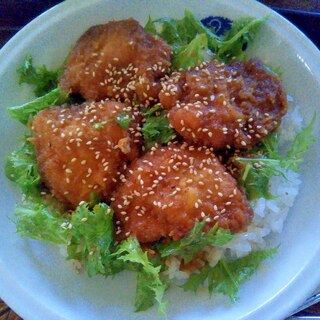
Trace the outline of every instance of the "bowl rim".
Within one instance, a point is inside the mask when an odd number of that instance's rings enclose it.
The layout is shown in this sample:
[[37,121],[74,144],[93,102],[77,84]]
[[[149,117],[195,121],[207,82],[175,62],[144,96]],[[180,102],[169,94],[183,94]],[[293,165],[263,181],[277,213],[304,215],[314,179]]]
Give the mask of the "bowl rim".
[[[315,251],[311,259],[303,266],[301,270],[289,283],[273,296],[255,309],[242,316],[240,319],[250,319],[265,318],[269,310],[277,310],[276,318],[283,318],[287,316],[310,295],[311,295],[320,283],[320,269],[315,268],[319,261],[320,251],[320,243],[317,251]],[[25,319],[41,319],[40,314],[44,314],[48,318],[66,320],[57,313],[57,311],[42,303],[40,299],[37,299],[24,289],[8,270],[3,269],[0,258],[0,275],[2,281],[0,283],[0,295],[3,300]],[[0,50],[0,76],[6,68],[5,57],[19,50],[19,46],[26,42],[37,33],[43,24],[48,24],[53,23],[60,18],[61,12],[66,12],[70,13],[103,1],[104,0],[93,0],[87,1],[69,0],[56,5],[40,15],[30,22],[12,37]],[[294,39],[302,44],[310,55],[315,58],[311,60],[314,66],[313,71],[320,85],[320,63],[316,64],[316,60],[320,61],[320,52],[313,42],[306,37],[299,29],[286,19],[265,5],[256,1],[250,0],[239,0],[249,5],[264,14],[271,14],[276,23],[288,31]],[[273,319],[274,317],[269,315],[268,319]],[[35,315],[34,311],[38,311],[38,315]],[[307,276],[310,274],[314,275],[311,277]],[[28,308],[24,307],[28,304]]]

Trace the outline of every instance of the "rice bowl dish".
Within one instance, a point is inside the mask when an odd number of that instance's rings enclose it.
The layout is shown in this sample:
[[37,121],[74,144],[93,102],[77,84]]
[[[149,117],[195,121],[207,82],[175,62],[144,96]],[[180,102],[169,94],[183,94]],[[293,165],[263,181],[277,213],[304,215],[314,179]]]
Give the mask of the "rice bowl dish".
[[[296,197],[300,183],[299,174],[291,170],[284,169],[282,172],[277,172],[276,176],[272,177],[269,184],[269,192],[273,196],[270,200],[263,197],[256,199],[250,199],[250,205],[254,211],[254,215],[249,225],[242,230],[236,232],[230,240],[217,246],[206,245],[202,245],[202,259],[210,268],[214,268],[221,258],[231,261],[243,258],[252,252],[263,250],[273,250],[279,243],[276,235],[281,233],[286,216]],[[295,102],[289,96],[289,105],[288,112],[282,122],[280,140],[278,141],[282,155],[288,153],[288,144],[294,142],[297,135],[305,126],[300,115],[299,109],[295,107]],[[184,266],[183,258],[178,254],[174,254],[165,260],[164,275],[170,279],[176,279],[180,284],[194,273],[197,273],[196,269],[181,267],[181,262]],[[176,242],[188,236],[188,232],[181,238],[172,238]],[[66,224],[62,225],[64,229],[69,229],[68,220],[66,220]],[[239,159],[246,158],[243,154],[236,155]],[[192,253],[191,261],[196,256]],[[48,192],[43,188],[41,192]],[[98,127],[102,121],[98,121]],[[116,207],[111,207],[116,211]],[[68,253],[70,260],[70,250]],[[309,131],[312,131],[309,125]],[[102,130],[97,127],[96,130]],[[86,262],[83,266],[86,268]],[[177,144],[181,142],[173,142]],[[284,173],[286,177],[282,176]],[[88,270],[89,274],[92,272]]]

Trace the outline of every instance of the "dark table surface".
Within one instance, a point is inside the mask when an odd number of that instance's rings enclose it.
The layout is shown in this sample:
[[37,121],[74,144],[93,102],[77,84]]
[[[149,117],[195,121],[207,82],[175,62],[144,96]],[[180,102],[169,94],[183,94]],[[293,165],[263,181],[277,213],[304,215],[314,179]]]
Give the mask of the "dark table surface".
[[[46,10],[63,1],[59,0],[0,0],[0,48],[18,31],[31,20]],[[270,6],[284,16],[298,27],[320,48],[320,0],[261,0],[260,2]],[[20,320],[21,318],[16,314],[0,299],[0,320]],[[311,317],[320,316],[320,303],[301,311],[295,316],[304,316]]]

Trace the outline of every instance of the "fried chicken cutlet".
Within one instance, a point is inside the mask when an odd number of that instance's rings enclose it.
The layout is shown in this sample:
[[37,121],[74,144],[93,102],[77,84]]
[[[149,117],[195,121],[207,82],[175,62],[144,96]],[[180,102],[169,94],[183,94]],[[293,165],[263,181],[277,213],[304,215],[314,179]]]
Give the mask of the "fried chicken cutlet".
[[80,94],[87,100],[98,100],[108,98],[112,98],[118,101],[131,102],[137,101],[143,102],[147,105],[158,100],[158,95],[161,89],[160,79],[169,71],[171,56],[171,48],[165,41],[144,30],[135,19],[112,21],[106,24],[94,26],[82,35],[69,55],[64,73],[60,80],[60,86],[66,91],[70,91],[74,94]]
[[169,146],[154,148],[139,159],[134,160],[128,168],[125,179],[118,187],[113,195],[114,200],[111,205],[115,212],[116,222],[116,234],[119,239],[123,239],[129,236],[135,236],[142,243],[154,242],[164,238],[177,240],[185,236],[193,227],[196,220],[206,219],[207,223],[204,230],[207,231],[217,223],[222,227],[235,232],[245,229],[250,222],[253,212],[245,196],[238,186],[236,181],[226,170],[211,150],[205,147],[196,147],[186,144],[171,143]]
[[[90,102],[79,105],[51,107],[40,112],[35,116],[31,124],[33,135],[32,141],[36,149],[37,159],[42,180],[56,198],[74,208],[82,201],[89,201],[92,191],[107,200],[116,183],[124,178],[123,173],[128,161],[139,156],[141,135],[137,129],[139,125],[139,112],[134,111],[129,107],[121,103],[108,101]],[[132,119],[129,128],[122,128],[118,122],[117,118],[125,113],[125,117]]]
[[243,149],[249,149],[268,134],[278,128],[287,110],[286,94],[279,78],[267,71],[261,63],[255,60],[235,61],[229,65],[216,61],[193,68],[187,71],[176,72],[163,84],[163,88],[160,94],[160,102],[169,112],[168,116],[171,126],[176,130],[189,142],[212,147],[217,150],[233,147]]

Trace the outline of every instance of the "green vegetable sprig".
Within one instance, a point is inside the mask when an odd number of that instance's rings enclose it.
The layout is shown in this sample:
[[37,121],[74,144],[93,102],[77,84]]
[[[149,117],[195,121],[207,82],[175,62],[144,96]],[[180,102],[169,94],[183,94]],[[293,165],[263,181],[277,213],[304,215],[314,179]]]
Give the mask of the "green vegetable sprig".
[[34,92],[37,97],[43,96],[48,93],[54,89],[58,86],[58,80],[62,73],[64,69],[60,68],[56,70],[48,70],[45,65],[38,67],[34,67],[33,64],[32,57],[28,54],[22,64],[17,70],[19,77],[19,84],[26,83],[35,87]]
[[75,211],[70,217],[64,217],[58,209],[50,205],[40,196],[36,197],[28,197],[23,204],[17,207],[14,216],[14,221],[18,232],[25,236],[35,239],[61,244],[67,245],[68,259],[75,259],[80,261],[84,266],[90,276],[98,273],[106,275],[113,274],[111,263],[111,251],[113,243],[113,210],[104,203],[97,204],[91,210],[87,203],[80,204]]
[[242,60],[244,57],[244,52],[248,46],[253,42],[262,24],[264,24],[269,17],[267,16],[261,19],[249,17],[243,18],[236,20],[232,23],[231,29],[221,36],[222,39],[218,45],[217,54],[218,57],[228,63],[232,58],[236,58],[238,60]]
[[177,49],[172,61],[173,66],[177,69],[186,69],[193,66],[200,65],[204,60],[203,50],[208,50],[208,42],[207,37],[205,33],[196,35],[194,39],[187,45],[182,46]]
[[51,106],[64,104],[68,99],[68,94],[63,93],[60,88],[57,88],[41,97],[37,98],[34,100],[18,106],[10,107],[7,109],[10,117],[21,122],[21,123],[26,125],[31,119],[35,115],[40,111]]
[[16,226],[17,231],[23,236],[38,240],[42,240],[58,244],[66,244],[67,242],[69,229],[62,226],[69,226],[69,220],[63,217],[59,211],[59,210],[54,207],[50,207],[48,203],[46,203],[40,195],[36,196],[28,196],[22,205],[18,205],[15,211],[13,220]]
[[136,296],[135,303],[136,311],[142,311],[151,307],[155,300],[158,304],[158,308],[160,315],[166,315],[166,302],[163,302],[163,297],[167,287],[166,283],[160,278],[161,265],[155,267],[148,258],[147,252],[143,252],[137,239],[133,238],[129,238],[120,244],[115,254],[114,254],[120,261],[132,263],[138,266]]
[[196,292],[198,288],[202,286],[207,282],[208,290],[210,295],[214,293],[220,293],[229,297],[233,303],[237,299],[237,295],[240,285],[247,281],[255,273],[259,266],[264,260],[272,258],[277,251],[277,247],[272,249],[270,249],[253,252],[246,256],[232,261],[220,260],[214,267],[206,266],[201,269],[198,273],[192,274],[183,286],[183,290]]
[[24,194],[28,195],[39,194],[40,192],[40,175],[36,158],[34,145],[29,141],[28,141],[26,136],[23,141],[23,145],[18,150],[13,152],[7,159],[5,169],[5,173],[8,179],[9,179],[17,184]]
[[145,120],[142,130],[142,132],[145,144],[145,148],[148,150],[152,148],[155,144],[159,144],[159,145],[167,143],[172,140],[173,140],[176,135],[175,130],[170,127],[166,111],[162,109],[161,105],[156,105],[151,108],[145,110],[145,112],[143,113]]
[[181,19],[163,18],[152,20],[150,17],[145,27],[146,30],[161,37],[171,45],[173,52],[173,57],[172,64],[175,69],[184,69],[201,64],[206,58],[208,49],[215,54],[216,58],[229,63],[233,57],[240,59],[244,59],[244,52],[248,45],[252,43],[260,27],[269,17],[260,19],[248,17],[239,19],[234,21],[230,29],[220,36],[216,34],[214,29],[205,27],[199,20],[195,18],[191,11],[185,9],[185,16]]
[[179,256],[187,263],[189,262],[197,256],[205,246],[210,245],[218,246],[222,246],[232,240],[233,236],[229,231],[219,228],[217,224],[206,233],[203,230],[206,222],[204,218],[204,220],[200,222],[197,221],[192,229],[187,236],[178,241],[172,241],[168,244],[165,245],[163,244],[158,245],[158,249],[161,257],[166,257],[172,255]]
[[96,204],[91,211],[87,203],[79,205],[76,210],[71,216],[69,224],[70,230],[69,235],[70,239],[67,247],[68,259],[75,259],[81,261],[87,271],[89,276],[96,274],[108,275],[113,274],[112,260],[111,253],[113,248],[114,242],[113,211],[111,208],[104,203]]
[[[305,127],[298,133],[293,141],[289,150],[285,155],[282,155],[279,150],[280,133],[272,133],[263,141],[260,147],[256,148],[249,153],[247,157],[235,157],[232,159],[234,162],[242,165],[241,176],[238,180],[239,183],[244,186],[248,199],[252,200],[263,197],[268,199],[272,197],[269,191],[269,181],[272,176],[285,176],[285,172],[289,170],[298,171],[300,164],[303,160],[302,156],[314,142],[313,131],[314,124],[316,119],[316,115],[314,115],[309,125]],[[256,158],[258,152],[262,155]]]

